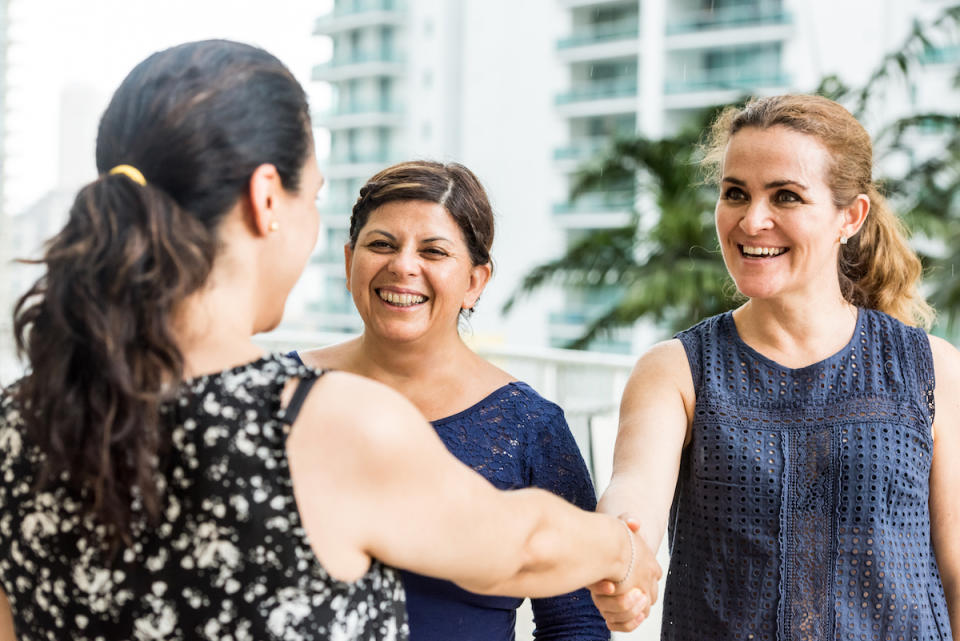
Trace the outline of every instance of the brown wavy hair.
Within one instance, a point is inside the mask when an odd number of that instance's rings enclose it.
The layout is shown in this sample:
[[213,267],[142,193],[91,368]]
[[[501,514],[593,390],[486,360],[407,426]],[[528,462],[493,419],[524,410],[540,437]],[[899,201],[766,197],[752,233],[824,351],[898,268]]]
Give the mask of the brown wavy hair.
[[859,122],[841,105],[822,96],[795,94],[753,99],[741,108],[730,107],[722,111],[709,130],[705,146],[704,165],[712,181],[719,184],[723,158],[729,139],[743,128],[752,127],[761,129],[782,126],[814,137],[828,150],[830,159],[826,181],[831,190],[834,204],[837,208],[847,207],[862,193],[870,199],[870,211],[860,230],[840,249],[838,272],[842,294],[851,304],[882,311],[908,324],[929,328],[935,314],[918,289],[923,270],[919,258],[908,244],[906,231],[901,221],[892,211],[873,177],[873,152],[870,136]]
[[[14,306],[14,329],[18,352],[30,363],[26,375],[13,389],[30,438],[45,454],[38,485],[66,476],[113,541],[128,539],[138,505],[154,521],[161,510],[162,494],[157,473],[171,436],[163,416],[165,403],[178,391],[183,374],[183,358],[175,339],[171,315],[180,302],[204,285],[218,254],[218,224],[247,190],[252,172],[264,162],[275,165],[286,190],[297,191],[303,165],[313,149],[306,98],[299,84],[279,60],[261,49],[225,40],[184,44],[152,55],[133,69],[115,93],[99,124],[96,155],[99,178],[79,191],[63,229],[49,241],[40,261],[46,272]],[[146,186],[109,169],[121,164],[136,166],[146,179]]]

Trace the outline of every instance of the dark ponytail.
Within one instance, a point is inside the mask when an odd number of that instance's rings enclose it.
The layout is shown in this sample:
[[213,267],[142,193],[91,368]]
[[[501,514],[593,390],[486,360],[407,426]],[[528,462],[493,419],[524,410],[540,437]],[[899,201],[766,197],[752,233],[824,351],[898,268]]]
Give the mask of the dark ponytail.
[[[183,358],[176,343],[174,316],[179,304],[205,284],[217,256],[219,222],[245,192],[252,172],[263,163],[274,164],[286,190],[299,188],[300,170],[312,148],[307,107],[302,88],[279,61],[261,49],[221,40],[187,44],[152,55],[131,72],[114,96],[101,121],[97,145],[97,165],[102,177],[79,191],[65,227],[48,243],[42,260],[46,272],[19,301],[14,310],[14,329],[19,353],[28,359],[30,369],[14,390],[29,436],[45,454],[40,484],[66,475],[99,523],[105,526],[113,539],[128,537],[139,509],[154,519],[161,509],[162,491],[156,474],[170,438],[163,419],[163,407],[178,389],[183,377]],[[145,186],[126,175],[107,173],[118,164],[134,165],[145,177]]]

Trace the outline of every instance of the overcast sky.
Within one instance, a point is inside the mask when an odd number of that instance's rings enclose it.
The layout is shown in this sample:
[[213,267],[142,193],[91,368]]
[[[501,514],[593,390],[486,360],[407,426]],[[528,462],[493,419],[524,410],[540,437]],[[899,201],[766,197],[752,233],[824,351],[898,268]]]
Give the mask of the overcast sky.
[[[115,88],[134,65],[154,51],[187,41],[209,38],[227,38],[259,45],[281,58],[311,93],[310,68],[327,55],[324,40],[311,36],[314,20],[330,6],[330,0],[9,0],[10,29],[7,146],[10,165],[6,168],[8,212],[17,214],[58,183],[61,128],[71,129],[82,141],[96,133],[88,133]],[[61,112],[61,97],[67,87],[83,98]],[[86,161],[93,170],[92,139]]]

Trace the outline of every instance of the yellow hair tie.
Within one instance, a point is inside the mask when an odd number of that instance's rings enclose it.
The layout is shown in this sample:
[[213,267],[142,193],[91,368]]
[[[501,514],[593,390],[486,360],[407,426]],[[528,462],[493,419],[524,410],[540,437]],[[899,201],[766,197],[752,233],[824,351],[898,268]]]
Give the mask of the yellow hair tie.
[[142,186],[146,186],[146,180],[142,173],[138,169],[131,165],[127,164],[122,164],[114,167],[108,172],[110,175],[119,174],[123,174],[135,182]]

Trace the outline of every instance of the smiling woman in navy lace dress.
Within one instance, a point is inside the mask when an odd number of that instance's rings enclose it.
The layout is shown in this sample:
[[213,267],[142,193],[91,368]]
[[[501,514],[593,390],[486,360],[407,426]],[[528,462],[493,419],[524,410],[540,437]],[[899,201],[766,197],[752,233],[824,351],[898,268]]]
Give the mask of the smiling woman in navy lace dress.
[[[367,181],[354,205],[346,254],[348,285],[365,326],[362,336],[342,344],[302,354],[306,364],[364,375],[391,386],[413,402],[429,420],[449,450],[501,490],[540,486],[587,510],[595,508],[595,494],[584,463],[560,408],[540,396],[529,386],[478,356],[465,345],[458,331],[458,318],[473,309],[491,274],[490,248],[493,240],[493,215],[483,187],[469,169],[455,163],[406,162],[384,170]],[[514,638],[515,613],[521,599],[473,594],[448,582],[404,572],[412,641],[501,641]],[[607,639],[610,634],[585,589],[568,595],[532,601],[537,638],[563,641]]]
[[[726,111],[714,125],[708,160],[720,186],[715,226],[726,267],[747,302],[734,311],[710,318],[651,350],[640,359],[624,394],[613,479],[600,504],[609,514],[627,510],[639,515],[647,541],[655,546],[670,523],[671,558],[664,601],[663,640],[753,639],[757,641],[833,639],[949,641],[960,634],[960,353],[947,342],[919,330],[933,315],[918,289],[922,267],[872,180],[872,149],[866,130],[840,105],[819,96],[766,97]],[[596,595],[599,606],[622,630],[633,627],[630,612],[615,598]]]
[[500,492],[450,454],[411,403],[388,387],[351,374],[311,369],[284,355],[264,355],[251,335],[277,326],[288,295],[313,250],[319,225],[315,202],[323,180],[316,163],[306,96],[290,72],[273,56],[255,47],[223,40],[184,44],[155,54],[133,69],[114,95],[101,121],[97,143],[98,178],[80,191],[63,228],[48,244],[41,262],[47,270],[15,308],[15,337],[30,366],[24,377],[0,393],[0,640],[199,639],[229,641],[401,641],[408,638],[402,584],[392,565],[447,579],[476,592],[549,597],[605,578],[650,589],[658,570],[624,520],[586,512],[540,489]]

